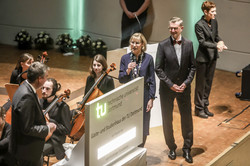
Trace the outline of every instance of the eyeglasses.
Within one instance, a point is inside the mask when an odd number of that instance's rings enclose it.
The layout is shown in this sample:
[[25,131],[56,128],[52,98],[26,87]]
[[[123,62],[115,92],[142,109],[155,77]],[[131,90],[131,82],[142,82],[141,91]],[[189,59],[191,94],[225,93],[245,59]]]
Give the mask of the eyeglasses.
[[178,30],[178,27],[168,27],[169,30],[176,30],[174,31]]

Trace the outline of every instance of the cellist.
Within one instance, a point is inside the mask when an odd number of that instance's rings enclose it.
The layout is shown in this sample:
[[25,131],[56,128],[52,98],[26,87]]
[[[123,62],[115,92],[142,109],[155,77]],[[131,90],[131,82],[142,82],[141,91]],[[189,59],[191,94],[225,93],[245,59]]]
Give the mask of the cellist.
[[[34,61],[33,55],[28,53],[22,53],[19,58],[15,68],[12,72],[10,79],[10,83],[15,84],[21,85],[20,84],[20,83],[27,79],[27,73],[20,75],[22,72],[27,71],[27,70],[29,67]],[[10,107],[11,103],[9,99],[3,106],[6,111],[8,111]]]
[[[56,103],[49,112],[45,115],[49,121],[55,123],[57,127],[56,128],[52,135],[46,142],[43,149],[43,156],[47,155],[51,153],[55,153],[57,159],[59,160],[63,159],[65,155],[65,151],[62,145],[65,143],[66,137],[69,133],[71,129],[70,121],[71,119],[71,113],[68,104],[67,104],[63,101]],[[42,87],[42,99],[40,100],[43,110],[45,110],[51,103],[57,99],[56,91],[57,93],[61,88],[61,84],[57,82],[54,78],[48,78]]]
[[[86,94],[91,88],[98,79],[107,69],[107,62],[104,56],[100,54],[96,54],[98,55],[95,55],[90,66],[90,74],[87,78],[86,84],[85,91],[84,95],[87,95]],[[98,89],[104,94],[114,89],[114,83],[113,78],[108,75],[106,75],[97,86]]]
[[111,69],[107,69],[107,63],[105,58],[101,54],[97,54],[93,59],[90,66],[90,74],[87,78],[84,96],[82,101],[78,103],[79,108],[74,110],[72,110],[73,114],[72,125],[73,125],[69,137],[73,140],[79,140],[84,133],[85,131],[85,103],[86,103],[114,89],[114,83],[113,78],[106,74],[111,71],[115,70],[115,64],[111,64]]

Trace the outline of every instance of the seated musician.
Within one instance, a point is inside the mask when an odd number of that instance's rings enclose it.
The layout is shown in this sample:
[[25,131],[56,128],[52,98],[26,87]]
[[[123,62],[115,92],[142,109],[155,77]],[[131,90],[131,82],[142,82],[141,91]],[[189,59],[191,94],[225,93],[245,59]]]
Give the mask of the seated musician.
[[[72,124],[72,129],[70,135],[69,135],[71,139],[75,141],[79,140],[84,133],[84,128],[85,122],[81,127],[82,121],[84,119],[80,118],[83,116],[79,116],[83,110],[79,111],[80,108],[84,108],[85,103],[94,99],[114,89],[114,83],[113,78],[108,75],[101,75],[104,74],[107,70],[107,64],[106,60],[104,56],[100,54],[96,54],[98,55],[95,55],[91,63],[90,68],[90,74],[87,78],[84,96],[82,102],[79,102],[78,108],[72,110],[73,117]],[[101,79],[99,83],[98,83],[96,87],[94,87],[96,84],[98,79]]]
[[27,71],[27,70],[31,64],[32,62],[33,64],[34,60],[33,55],[32,55],[28,53],[22,53],[24,54],[20,54],[22,55],[20,56],[15,68],[12,72],[10,80],[10,83],[16,84],[20,84],[22,82],[26,79],[27,79],[27,73],[20,75],[22,72]]
[[9,143],[10,135],[11,125],[6,122],[5,121],[6,112],[3,107],[0,107],[0,165],[3,166],[11,165],[11,159],[13,162],[13,160],[8,152]]
[[[28,53],[22,53],[19,58],[15,68],[12,72],[10,79],[10,83],[15,84],[16,84],[20,85],[23,81],[27,79],[27,73],[21,74],[22,73],[28,69],[29,67],[34,61],[33,55],[32,55]],[[9,99],[3,106],[5,110],[9,110],[11,103]]]
[[[63,102],[57,102],[52,108],[46,115],[47,119],[51,122],[55,123],[57,127],[53,134],[47,141],[44,146],[43,153],[44,156],[53,153],[55,153],[57,159],[60,160],[64,158],[65,156],[65,151],[63,147],[63,143],[65,143],[66,135],[70,134],[71,127],[70,123],[71,117],[71,113],[69,107],[66,103],[62,101]],[[56,92],[60,90],[61,86],[56,80],[52,78],[48,78],[46,82],[44,84],[42,88],[42,95],[41,104],[44,111],[57,97]]]
[[[84,95],[88,94],[87,93],[98,79],[107,69],[107,62],[105,58],[105,57],[100,54],[96,54],[98,55],[95,55],[92,61],[90,68],[90,74],[87,79],[86,84],[85,91]],[[114,89],[114,83],[113,78],[109,77],[111,76],[106,75],[97,86],[98,89],[104,94]]]

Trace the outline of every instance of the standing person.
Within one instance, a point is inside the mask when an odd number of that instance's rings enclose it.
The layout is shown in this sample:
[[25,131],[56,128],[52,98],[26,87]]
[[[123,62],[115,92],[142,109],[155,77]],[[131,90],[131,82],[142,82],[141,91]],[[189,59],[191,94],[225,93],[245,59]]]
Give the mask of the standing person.
[[166,143],[170,150],[168,157],[172,160],[176,159],[176,153],[175,151],[177,147],[174,137],[173,132],[173,127],[172,123],[173,119],[173,107],[174,99],[176,98],[178,105],[181,118],[182,135],[184,139],[184,144],[182,148],[183,152],[183,156],[188,163],[192,163],[193,160],[190,154],[191,148],[193,144],[193,126],[191,108],[191,99],[190,95],[191,91],[191,83],[194,77],[195,71],[193,45],[191,41],[181,36],[184,27],[181,19],[177,17],[172,17],[169,22],[169,29],[171,36],[159,43],[157,51],[155,67],[155,71],[160,80],[160,89],[159,89],[163,123],[163,129]]
[[[107,64],[106,60],[104,56],[100,54],[96,54],[98,55],[95,55],[92,61],[90,68],[90,74],[87,78],[86,84],[85,91],[84,95],[86,95],[91,88],[102,74],[107,70]],[[113,78],[108,75],[106,75],[97,86],[100,91],[104,94],[114,89],[114,83]]]
[[28,68],[27,75],[27,80],[25,80],[23,84],[21,84],[14,95],[12,102],[12,120],[11,131],[10,148],[10,152],[16,157],[18,166],[41,166],[43,161],[42,158],[42,152],[45,141],[45,137],[47,136],[49,132],[53,132],[56,128],[56,124],[49,122],[47,124],[40,105],[36,91],[41,88],[45,81],[47,80],[49,68],[46,65],[39,62],[35,62]]
[[209,100],[209,95],[211,90],[214,73],[216,65],[217,58],[219,57],[218,52],[222,52],[223,50],[227,48],[222,40],[218,34],[218,24],[215,18],[216,12],[216,7],[214,3],[209,1],[204,1],[201,7],[204,14],[200,20],[195,24],[195,31],[199,44],[199,46],[196,55],[196,61],[197,69],[196,76],[195,99],[195,115],[202,118],[208,118],[208,116],[213,116],[214,114],[208,110]]
[[[57,102],[46,115],[47,116],[49,121],[55,123],[57,127],[50,138],[45,144],[43,150],[43,156],[47,155],[51,153],[55,153],[57,159],[59,160],[63,159],[65,155],[65,151],[63,147],[63,143],[65,143],[66,135],[70,134],[71,126],[70,122],[71,120],[71,115],[69,107],[64,101],[60,101],[62,102]],[[42,87],[42,95],[41,104],[43,109],[45,110],[53,101],[57,99],[56,92],[60,90],[61,88],[61,84],[57,82],[54,78],[48,78],[47,80]]]
[[121,25],[123,26],[121,28],[122,32],[121,47],[127,47],[129,44],[129,39],[131,35],[137,32],[142,32],[142,30],[146,21],[147,15],[147,11],[150,4],[150,0],[120,0],[120,4],[122,9],[123,9],[122,21]]
[[143,143],[138,146],[143,147],[144,147],[146,141],[147,135],[149,135],[150,113],[150,111],[153,106],[153,102],[155,98],[155,94],[156,86],[154,70],[154,63],[153,58],[150,54],[145,53],[147,45],[147,42],[143,34],[139,33],[136,33],[131,36],[130,40],[130,44],[131,52],[122,56],[120,64],[119,78],[119,82],[122,83],[126,83],[133,79],[137,77],[144,77],[144,98],[143,125]]

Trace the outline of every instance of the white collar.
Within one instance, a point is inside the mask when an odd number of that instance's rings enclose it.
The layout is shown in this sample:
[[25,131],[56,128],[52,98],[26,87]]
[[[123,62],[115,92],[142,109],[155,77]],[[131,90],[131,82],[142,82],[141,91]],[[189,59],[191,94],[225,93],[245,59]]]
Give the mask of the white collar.
[[36,89],[33,87],[34,86],[27,81],[29,80],[25,80],[30,86],[32,89],[34,93],[36,93]]

